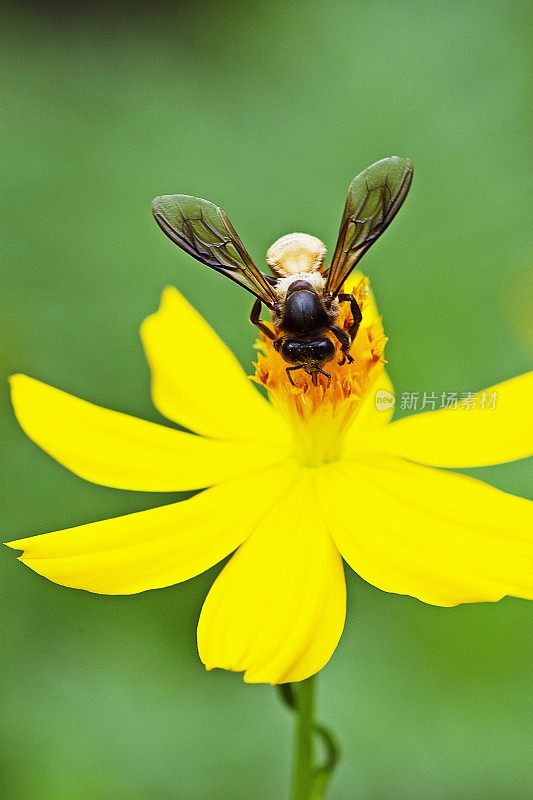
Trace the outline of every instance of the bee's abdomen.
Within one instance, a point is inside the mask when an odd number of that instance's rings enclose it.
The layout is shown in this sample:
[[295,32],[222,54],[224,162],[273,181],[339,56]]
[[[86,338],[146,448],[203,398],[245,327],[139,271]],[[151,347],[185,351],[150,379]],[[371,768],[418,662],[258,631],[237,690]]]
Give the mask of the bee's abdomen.
[[297,290],[287,296],[281,326],[284,331],[303,336],[310,336],[328,326],[330,321],[327,313],[315,292],[304,290]]

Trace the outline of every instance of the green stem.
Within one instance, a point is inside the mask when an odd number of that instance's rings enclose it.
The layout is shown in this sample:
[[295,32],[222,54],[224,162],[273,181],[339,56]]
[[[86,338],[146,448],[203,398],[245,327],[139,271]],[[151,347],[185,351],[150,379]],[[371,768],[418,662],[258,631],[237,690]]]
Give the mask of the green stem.
[[[292,786],[290,800],[324,800],[327,786],[340,756],[339,749],[334,737],[326,727],[314,721],[316,687],[315,676],[299,683],[278,685],[278,689],[282,700],[294,713],[296,718],[295,731],[295,741],[292,778]],[[314,736],[320,740],[325,756],[322,764],[315,765]]]
[[296,714],[293,765],[291,800],[310,800],[314,782],[314,719],[315,697],[315,676],[301,682],[295,687],[296,697]]

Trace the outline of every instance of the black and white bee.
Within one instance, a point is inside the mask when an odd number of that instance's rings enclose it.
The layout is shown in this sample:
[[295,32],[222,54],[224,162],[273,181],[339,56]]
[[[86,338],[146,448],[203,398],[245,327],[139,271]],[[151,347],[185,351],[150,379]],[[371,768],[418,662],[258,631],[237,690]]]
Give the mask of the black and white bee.
[[[359,174],[350,184],[337,242],[330,267],[323,267],[327,248],[317,237],[301,233],[292,233],[278,239],[267,251],[267,263],[274,274],[269,276],[258,269],[223,211],[209,201],[186,195],[167,195],[156,198],[152,204],[154,218],[165,234],[187,253],[241,285],[256,297],[250,316],[251,322],[273,341],[273,345],[287,364],[286,373],[292,384],[292,371],[304,369],[311,377],[313,384],[317,386],[319,373],[330,380],[332,375],[322,368],[336,356],[336,345],[328,333],[336,338],[340,346],[339,364],[350,363],[353,359],[349,352],[363,316],[354,295],[341,292],[346,279],[364,254],[387,228],[406,198],[412,181],[413,167],[410,160],[398,157],[381,159]],[[347,331],[336,324],[341,302],[349,303],[352,321]],[[269,309],[273,329],[261,319],[262,303]]]

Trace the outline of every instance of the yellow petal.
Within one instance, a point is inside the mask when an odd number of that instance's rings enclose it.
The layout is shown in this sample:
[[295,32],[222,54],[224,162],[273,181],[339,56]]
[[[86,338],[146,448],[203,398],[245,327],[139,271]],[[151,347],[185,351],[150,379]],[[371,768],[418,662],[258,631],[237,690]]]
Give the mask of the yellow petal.
[[208,439],[182,432],[97,406],[23,375],[15,375],[10,378],[13,404],[18,421],[25,433],[37,444],[60,463],[81,477],[92,482],[116,488],[144,491],[180,491],[196,489],[219,483],[281,461],[285,455],[280,448]]
[[167,287],[163,293],[159,310],[144,321],[141,328],[141,336],[152,375],[152,396],[154,404],[164,416],[200,434],[225,439],[250,439],[263,442],[282,441],[287,438],[282,420],[251,382],[232,353],[194,308],[172,287]]
[[[320,484],[322,506],[328,509],[332,534],[339,549],[352,568],[370,583],[386,591],[410,595],[433,605],[450,606],[465,602],[496,601],[507,595],[533,599],[533,503],[505,493],[472,478],[414,464],[400,459],[377,456],[356,462],[331,465],[324,469],[324,477]],[[335,498],[331,496],[331,485],[335,486]],[[347,501],[353,499],[351,508]]]
[[362,401],[361,406],[353,423],[347,432],[345,446],[346,452],[350,452],[353,448],[358,446],[361,435],[365,435],[370,431],[386,426],[390,421],[394,411],[395,397],[393,385],[387,372],[383,369],[372,386],[368,389],[367,393]]
[[8,547],[25,550],[20,560],[36,572],[59,584],[105,594],[129,594],[171,585],[188,579],[206,570],[236,548],[251,532],[265,513],[294,479],[294,467],[287,465],[210,489],[187,500],[153,509],[60,531],[9,542]]
[[460,408],[439,410],[410,416],[397,421],[383,429],[359,440],[359,448],[398,455],[420,463],[441,467],[456,468],[482,466],[507,462],[527,457],[533,453],[533,415],[530,407],[533,394],[533,371],[496,385],[476,394],[472,403],[474,408]]
[[198,641],[200,657],[208,669],[219,667],[235,671],[245,671],[244,681],[254,683],[279,683],[302,680],[320,670],[330,658],[341,635],[345,614],[345,584],[341,559],[329,535],[324,518],[317,514],[316,499],[311,486],[311,472],[306,470],[297,482],[270,511],[226,566],[214,584],[204,604],[198,628]]

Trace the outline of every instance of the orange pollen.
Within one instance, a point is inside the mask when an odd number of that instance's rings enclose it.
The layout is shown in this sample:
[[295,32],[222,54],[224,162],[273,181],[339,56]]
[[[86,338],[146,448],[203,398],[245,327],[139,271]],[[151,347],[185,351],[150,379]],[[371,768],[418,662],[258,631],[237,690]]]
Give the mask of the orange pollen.
[[[336,356],[322,367],[331,375],[331,380],[322,375],[317,375],[317,385],[313,385],[312,378],[304,369],[291,372],[295,386],[290,383],[286,370],[289,366],[275,349],[271,340],[261,333],[256,345],[258,356],[253,379],[267,389],[271,400],[292,428],[295,454],[303,465],[314,466],[338,459],[342,453],[344,434],[356,417],[362,402],[383,369],[385,363],[384,350],[387,339],[384,334],[381,317],[377,313],[367,277],[360,276],[352,291],[363,314],[363,319],[350,350],[353,361],[340,364],[343,359],[339,343],[333,334],[327,333],[336,346]],[[349,303],[341,302],[336,323],[347,332],[352,322]]]

